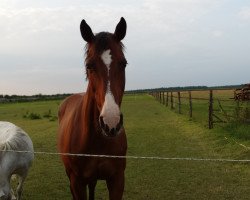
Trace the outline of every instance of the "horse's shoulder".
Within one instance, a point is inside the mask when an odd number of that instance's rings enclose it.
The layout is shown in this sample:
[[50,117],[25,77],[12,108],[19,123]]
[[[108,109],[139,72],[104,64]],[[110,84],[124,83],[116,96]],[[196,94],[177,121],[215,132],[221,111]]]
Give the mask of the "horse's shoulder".
[[58,115],[59,117],[59,122],[63,117],[64,115],[67,110],[71,111],[75,111],[79,105],[80,105],[84,98],[85,93],[76,93],[78,94],[74,94],[70,96],[63,100],[63,101],[59,107]]

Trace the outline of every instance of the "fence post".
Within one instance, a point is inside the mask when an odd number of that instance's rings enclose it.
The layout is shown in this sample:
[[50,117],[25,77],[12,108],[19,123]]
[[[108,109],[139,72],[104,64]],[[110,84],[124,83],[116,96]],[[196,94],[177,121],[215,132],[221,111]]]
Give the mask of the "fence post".
[[189,91],[189,117],[192,118],[192,98],[191,91]]
[[213,127],[213,90],[210,90],[209,95],[209,114],[208,119],[209,117],[208,122],[209,120],[208,124],[209,122],[208,126],[209,124],[209,129],[212,129]]
[[167,92],[166,105],[167,106],[168,106],[169,98],[169,92]]
[[178,113],[181,114],[181,103],[180,92],[176,93],[178,94]]
[[163,90],[163,99],[162,104],[165,105],[165,94]]
[[171,109],[174,109],[173,102],[173,92],[171,92]]

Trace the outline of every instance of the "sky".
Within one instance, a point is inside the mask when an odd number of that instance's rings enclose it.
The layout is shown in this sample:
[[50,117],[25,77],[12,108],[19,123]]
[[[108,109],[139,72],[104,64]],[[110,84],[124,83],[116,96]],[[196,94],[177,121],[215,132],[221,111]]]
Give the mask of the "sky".
[[42,94],[75,93],[85,91],[88,83],[85,78],[84,55],[85,42],[81,37],[79,27],[81,20],[85,19],[95,33],[103,31],[114,32],[115,28],[121,17],[124,17],[127,22],[127,34],[123,42],[125,46],[125,54],[128,64],[126,71],[126,90],[184,86],[212,86],[241,84],[250,82],[250,0],[244,0],[128,0],[124,1],[114,0],[18,0],[0,0],[0,94],[10,94],[27,95]]

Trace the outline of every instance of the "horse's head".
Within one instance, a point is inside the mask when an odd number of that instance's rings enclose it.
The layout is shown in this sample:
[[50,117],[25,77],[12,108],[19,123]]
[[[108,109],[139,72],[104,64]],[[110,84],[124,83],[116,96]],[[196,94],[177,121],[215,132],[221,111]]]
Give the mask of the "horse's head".
[[82,20],[80,27],[82,38],[87,42],[86,51],[86,72],[89,83],[88,90],[91,90],[94,95],[95,100],[100,114],[99,117],[99,123],[103,133],[107,136],[114,136],[118,135],[123,125],[123,118],[120,109],[121,104],[125,86],[125,69],[127,62],[124,55],[123,50],[123,45],[120,41],[126,36],[126,21],[122,17],[116,28],[114,33],[102,32],[94,35],[91,29],[85,21],[86,20]]
[[0,178],[0,182],[1,180],[0,185],[0,200],[9,200],[13,199],[11,198],[12,196],[10,190],[10,186],[7,180],[3,179],[3,181],[1,176]]

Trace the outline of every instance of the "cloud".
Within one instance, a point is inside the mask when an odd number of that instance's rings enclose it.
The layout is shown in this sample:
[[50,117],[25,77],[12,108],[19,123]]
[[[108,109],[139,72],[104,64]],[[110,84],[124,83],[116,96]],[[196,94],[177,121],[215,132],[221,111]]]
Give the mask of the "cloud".
[[[1,37],[0,40],[2,47],[0,50],[4,48],[4,52],[12,52],[13,48],[17,52],[23,54],[25,51],[33,53],[42,54],[46,53],[50,55],[55,51],[61,51],[75,47],[79,48],[79,43],[84,44],[80,37],[78,26],[83,17],[90,24],[94,32],[105,31],[114,31],[116,24],[121,16],[125,17],[128,23],[128,42],[136,48],[134,44],[138,42],[138,37],[142,41],[148,42],[141,42],[141,48],[145,48],[149,46],[155,49],[164,49],[166,44],[172,49],[167,53],[171,54],[178,50],[179,46],[189,41],[190,36],[193,31],[192,29],[202,16],[207,14],[210,10],[217,6],[220,1],[216,0],[205,0],[201,1],[197,0],[185,0],[181,1],[167,0],[148,0],[139,2],[138,4],[117,5],[98,3],[94,4],[80,5],[63,6],[55,7],[29,7],[20,9],[15,7],[2,9],[0,11],[0,24],[2,28],[0,32]],[[64,54],[68,54],[67,50]]]
[[216,30],[212,31],[212,37],[217,38],[218,38],[222,37],[224,33],[222,32],[224,31],[219,30]]
[[[225,37],[233,33],[224,29],[229,23],[220,18],[223,23],[216,23],[219,16],[224,15],[222,8],[227,6],[226,0],[141,0],[135,1],[131,0],[121,3],[115,0],[105,1],[96,1],[88,0],[84,1],[76,0],[72,1],[68,0],[52,1],[47,0],[41,1],[26,0],[21,4],[16,0],[0,0],[0,68],[5,78],[0,80],[0,90],[4,89],[2,85],[11,85],[16,81],[28,84],[14,84],[17,87],[28,88],[31,93],[32,87],[42,91],[49,91],[51,84],[51,91],[61,90],[74,91],[86,87],[83,77],[84,47],[85,43],[80,36],[79,25],[83,17],[95,33],[102,31],[113,32],[121,16],[125,17],[128,25],[127,35],[124,41],[126,48],[126,54],[129,65],[127,69],[127,89],[148,88],[151,84],[155,87],[160,86],[166,82],[166,74],[170,80],[167,84],[178,85],[178,80],[172,80],[178,72],[184,71],[192,65],[192,69],[198,68],[201,70],[194,72],[198,78],[200,72],[210,64],[216,68],[223,61],[215,63],[222,53],[230,51],[237,36],[231,37],[230,41],[226,41]],[[238,14],[241,20],[249,20],[250,7],[243,7]],[[203,78],[195,80],[202,83]],[[231,50],[231,55],[238,53]],[[143,71],[143,78],[137,79],[141,75]],[[189,78],[184,76],[182,82]],[[237,43],[241,44],[238,37]]]
[[246,20],[246,21],[250,20],[250,7],[245,7],[241,8],[238,14],[241,20]]

